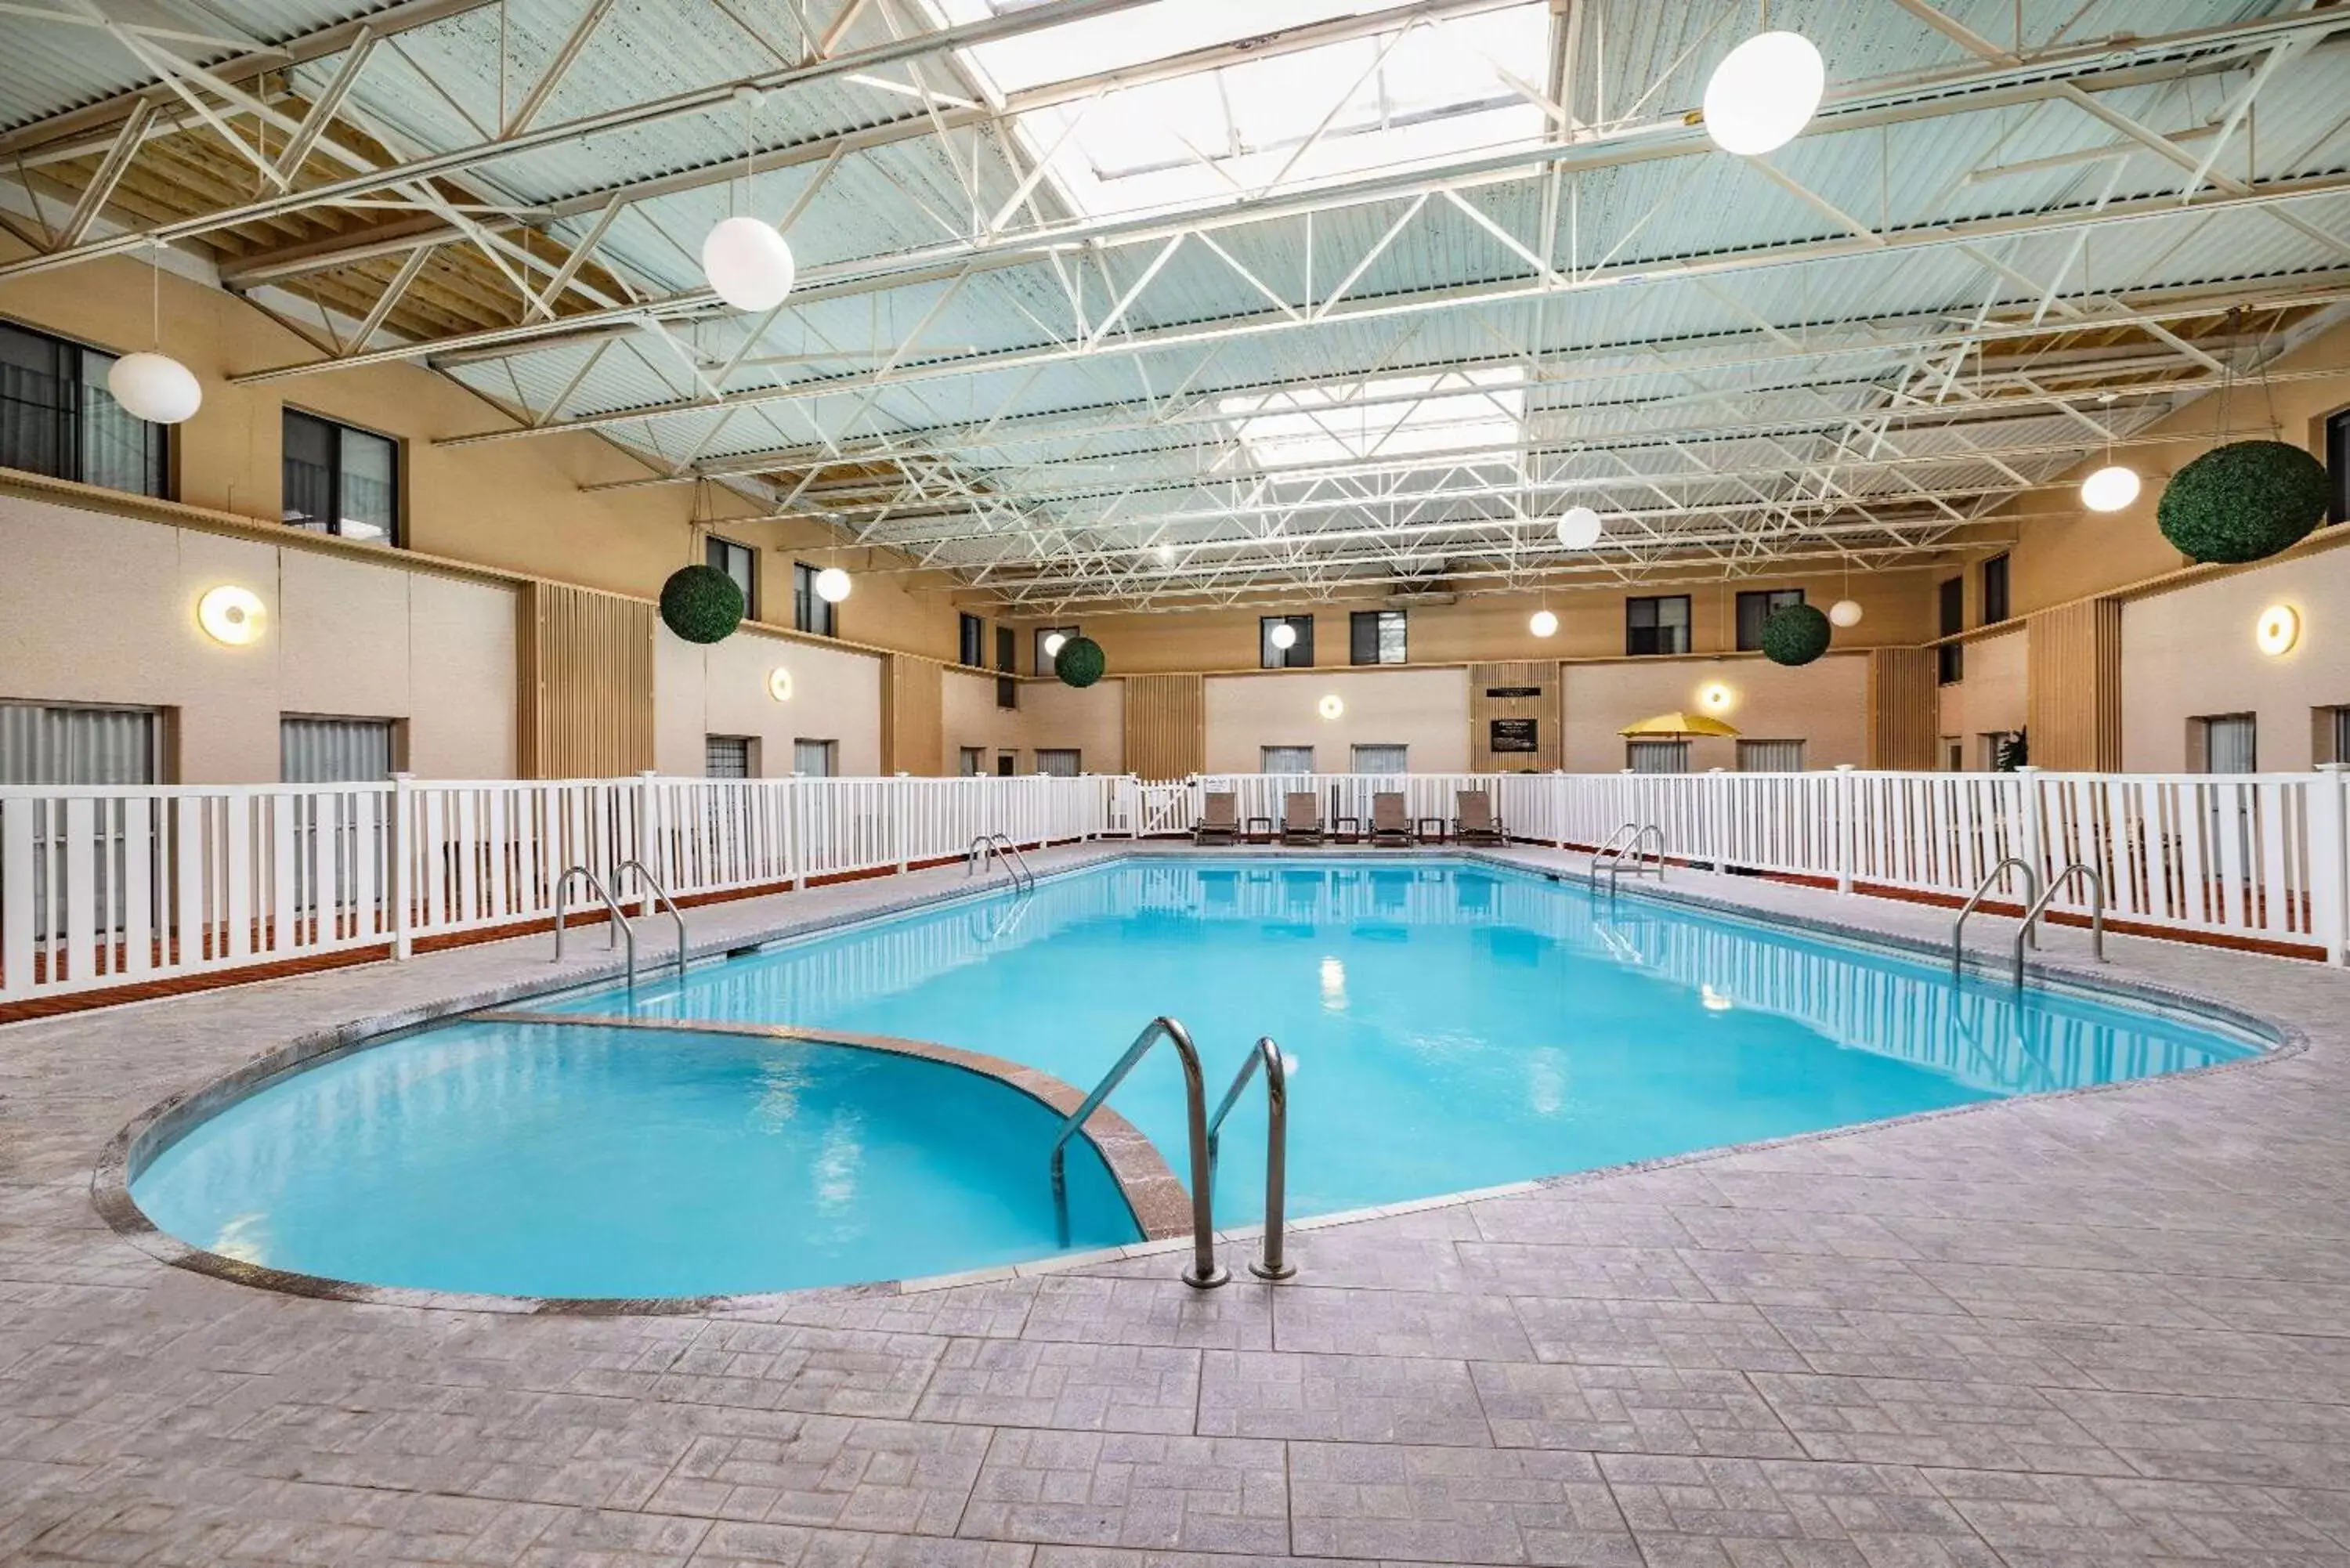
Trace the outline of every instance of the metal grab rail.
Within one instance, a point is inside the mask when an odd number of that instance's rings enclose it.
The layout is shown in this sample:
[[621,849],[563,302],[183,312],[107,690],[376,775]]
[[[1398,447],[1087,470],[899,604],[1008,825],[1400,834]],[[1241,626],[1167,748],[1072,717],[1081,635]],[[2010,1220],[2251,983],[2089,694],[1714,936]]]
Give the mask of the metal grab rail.
[[1016,890],[1024,885],[1032,891],[1037,877],[1016,845],[1004,834],[997,832],[976,836],[966,854],[966,877],[976,875],[990,859],[1003,863]]
[[676,903],[664,886],[640,860],[632,858],[614,868],[613,876],[616,882],[623,873],[633,870],[640,877],[660,907],[665,907],[674,922],[676,932],[676,961],[679,977],[683,980],[688,967],[689,940],[686,921]]
[[[2106,962],[2104,948],[2106,901],[2105,884],[2101,874],[2088,863],[2074,861],[2059,871],[2043,892],[2028,907],[2014,946],[2012,971],[2013,984],[2020,992],[2023,980],[2023,949],[2026,937],[2032,935],[2039,919],[2047,907],[2076,874],[2089,878],[2093,893],[2092,910],[2092,951],[2095,961]],[[2036,936],[2033,937],[2033,945],[2037,947]]]
[[[2039,898],[2039,883],[2037,874],[2031,863],[2019,857],[2008,857],[1998,863],[1981,878],[1962,907],[1953,925],[1951,961],[1953,981],[1963,979],[1963,931],[1966,921],[1991,889],[1992,885],[2011,867],[2022,870],[2025,879],[2025,908],[2030,909]],[[2021,935],[2030,935],[2032,923],[2027,918]]]
[[[1666,865],[1665,839],[1660,826],[1655,824],[1627,824],[1617,829],[1594,856],[1586,874],[1587,884],[1596,888],[1597,876],[1604,864],[1610,878],[1611,895],[1616,889],[1617,879],[1627,866],[1635,876],[1653,874],[1662,882]],[[1654,862],[1643,861],[1639,851],[1652,836],[1656,843]],[[1631,835],[1628,844],[1621,842],[1627,830]]]
[[1284,1236],[1287,1089],[1285,1065],[1277,1044],[1269,1037],[1259,1037],[1209,1121],[1207,1135],[1211,1178],[1220,1148],[1220,1128],[1253,1076],[1262,1069],[1266,1090],[1268,1111],[1264,1229],[1260,1259],[1250,1265],[1252,1272],[1263,1280],[1282,1281],[1294,1277],[1297,1270],[1284,1260]]
[[1189,1136],[1193,1237],[1192,1263],[1181,1276],[1185,1283],[1202,1290],[1223,1285],[1230,1277],[1215,1262],[1211,1196],[1211,1170],[1203,1083],[1197,1050],[1180,1023],[1162,1015],[1147,1025],[1096,1087],[1064,1122],[1050,1149],[1050,1165],[1054,1199],[1066,1226],[1065,1147],[1153,1045],[1163,1038],[1174,1045],[1184,1077]]
[[585,865],[576,865],[564,871],[556,888],[555,914],[555,954],[552,961],[561,962],[563,955],[568,888],[575,878],[584,879],[609,909],[613,929],[608,935],[608,949],[615,942],[625,938],[627,985],[632,992],[637,982],[637,952],[635,934],[619,905],[604,884]]

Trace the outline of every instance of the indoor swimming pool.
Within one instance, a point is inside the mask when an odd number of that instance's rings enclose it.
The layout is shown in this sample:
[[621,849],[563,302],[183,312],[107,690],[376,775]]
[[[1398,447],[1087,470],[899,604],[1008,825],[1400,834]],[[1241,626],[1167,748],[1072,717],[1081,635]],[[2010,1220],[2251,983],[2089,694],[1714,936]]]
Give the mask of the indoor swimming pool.
[[[2038,1093],[2192,1069],[2255,1052],[2251,1041],[2178,1011],[1974,977],[1955,986],[1945,965],[1858,943],[1809,935],[1464,859],[1399,861],[1137,857],[850,927],[625,988],[608,986],[534,1004],[575,1023],[456,1022],[291,1075],[192,1127],[133,1175],[132,1197],[161,1228],[201,1248],[286,1270],[381,1284],[543,1296],[703,1295],[928,1275],[1137,1239],[1108,1168],[1079,1142],[1066,1244],[1048,1190],[1045,1153],[1059,1118],[1013,1086],[954,1068],[846,1047],[594,1022],[755,1023],[932,1042],[1017,1063],[1089,1088],[1156,1013],[1180,1018],[1197,1042],[1213,1101],[1260,1034],[1277,1041],[1291,1073],[1287,1210],[1295,1219]],[[1219,1223],[1248,1223],[1263,1212],[1264,1103],[1253,1093],[1226,1127],[1213,1189]],[[1110,1100],[1183,1174],[1184,1097],[1174,1057],[1154,1052]]]

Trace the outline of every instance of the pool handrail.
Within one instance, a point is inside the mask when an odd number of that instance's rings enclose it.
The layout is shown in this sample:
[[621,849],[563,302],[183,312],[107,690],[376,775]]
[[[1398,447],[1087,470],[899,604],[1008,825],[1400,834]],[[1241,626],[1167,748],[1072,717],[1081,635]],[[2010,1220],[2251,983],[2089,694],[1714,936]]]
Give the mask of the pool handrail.
[[[2001,860],[1985,874],[1966,900],[1953,924],[1951,937],[1951,962],[1953,983],[1963,981],[1963,933],[1965,923],[2004,873],[2012,867],[2023,872],[2026,909],[2031,909],[2040,898],[2038,874],[2029,860],[2012,855]],[[2021,962],[2020,952],[2022,941],[2028,938],[2037,946],[2031,919],[2027,916],[2019,932],[2019,974]]]
[[[1627,867],[1635,876],[1652,875],[1664,881],[1667,860],[1664,834],[1659,825],[1627,823],[1618,827],[1593,856],[1586,875],[1587,884],[1596,889],[1597,876],[1604,864],[1608,875],[1611,896],[1616,892],[1619,877]],[[1643,860],[1640,850],[1652,836],[1655,841],[1655,860]]]
[[633,992],[637,982],[637,952],[635,934],[620,907],[603,882],[585,865],[573,865],[563,873],[556,887],[555,915],[555,950],[552,961],[560,962],[563,956],[568,888],[574,878],[584,879],[605,904],[610,914],[613,929],[608,933],[608,949],[618,940],[625,939],[627,985]]
[[1019,890],[1024,883],[1032,891],[1037,880],[1032,867],[1013,840],[1000,831],[976,835],[966,853],[966,877],[978,874],[991,859],[1003,863],[1015,890]]
[[1284,1262],[1284,1244],[1287,1087],[1285,1062],[1275,1041],[1262,1035],[1249,1053],[1208,1124],[1208,1148],[1211,1175],[1220,1148],[1220,1128],[1254,1075],[1262,1069],[1268,1105],[1264,1226],[1259,1260],[1250,1264],[1251,1272],[1260,1279],[1277,1282],[1295,1277],[1296,1267]]
[[2092,888],[2092,952],[2095,962],[2107,962],[2105,951],[2106,894],[2104,877],[2096,868],[2085,861],[2074,861],[2063,867],[2027,909],[2014,945],[2012,963],[2013,985],[2020,993],[2023,983],[2023,949],[2028,936],[2035,949],[2038,945],[2034,932],[2037,922],[2049,905],[2074,876],[2087,877]]
[[1211,1289],[1226,1283],[1230,1276],[1215,1261],[1208,1131],[1202,1075],[1196,1047],[1181,1023],[1162,1014],[1149,1023],[1077,1107],[1064,1121],[1050,1148],[1050,1168],[1055,1205],[1066,1216],[1065,1147],[1152,1046],[1163,1039],[1173,1045],[1184,1075],[1190,1152],[1193,1262],[1180,1277],[1195,1289]]
[[640,859],[630,858],[614,868],[613,878],[617,882],[624,873],[633,870],[639,876],[660,907],[665,908],[674,922],[676,933],[676,965],[680,980],[683,981],[688,968],[689,937],[686,920],[675,901],[664,885]]

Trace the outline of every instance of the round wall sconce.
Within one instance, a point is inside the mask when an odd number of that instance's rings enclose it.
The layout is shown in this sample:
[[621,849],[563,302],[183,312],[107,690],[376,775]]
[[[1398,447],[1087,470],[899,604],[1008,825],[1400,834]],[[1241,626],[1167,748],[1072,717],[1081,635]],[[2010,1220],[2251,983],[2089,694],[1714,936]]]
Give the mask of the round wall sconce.
[[198,624],[208,636],[225,646],[245,646],[259,639],[265,621],[265,606],[255,593],[240,586],[224,585],[208,590],[201,598],[197,609]]
[[777,702],[787,702],[792,699],[794,692],[793,678],[789,669],[778,666],[771,670],[766,680],[766,689],[771,699]]
[[2272,657],[2281,656],[2291,651],[2297,643],[2302,623],[2297,610],[2290,606],[2281,604],[2269,607],[2261,613],[2255,628],[2256,643],[2262,652]]
[[1734,692],[1727,684],[1715,680],[1701,687],[1699,692],[1699,702],[1708,712],[1720,712],[1729,708],[1734,701]]
[[1320,698],[1317,709],[1321,717],[1327,721],[1335,721],[1340,718],[1345,711],[1345,704],[1339,696],[1334,693]]

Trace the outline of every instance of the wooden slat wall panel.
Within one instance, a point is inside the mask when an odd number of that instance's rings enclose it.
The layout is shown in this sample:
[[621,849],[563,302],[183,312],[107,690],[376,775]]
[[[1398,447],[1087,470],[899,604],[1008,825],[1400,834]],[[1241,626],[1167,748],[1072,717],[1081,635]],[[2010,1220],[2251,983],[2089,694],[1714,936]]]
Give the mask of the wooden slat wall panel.
[[1179,780],[1204,771],[1205,751],[1204,678],[1195,674],[1132,676],[1124,678],[1124,724],[1125,759],[1128,771],[1145,780]]
[[2117,771],[2121,764],[2121,601],[2102,597],[2063,607],[2027,617],[2027,722],[2031,762],[2043,768],[2070,771]]
[[939,776],[943,771],[943,670],[937,661],[908,654],[889,654],[884,659],[882,676],[882,766],[884,773],[905,773],[919,776]]
[[1868,766],[1873,769],[1930,770],[1938,768],[1938,659],[1933,649],[1887,648],[1869,650],[1866,687]]
[[[1475,772],[1555,771],[1563,764],[1564,691],[1560,666],[1556,661],[1540,660],[1470,665],[1467,671],[1470,691],[1471,767]],[[1492,719],[1523,718],[1537,720],[1536,753],[1493,753],[1490,745]],[[1495,689],[1534,688],[1537,695],[1512,698],[1493,698],[1487,691]]]
[[655,608],[649,603],[546,582],[531,582],[520,594],[520,774],[526,778],[608,778],[649,769],[654,759],[653,671]]

